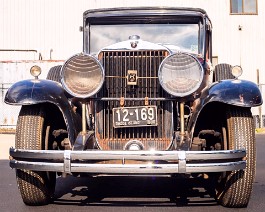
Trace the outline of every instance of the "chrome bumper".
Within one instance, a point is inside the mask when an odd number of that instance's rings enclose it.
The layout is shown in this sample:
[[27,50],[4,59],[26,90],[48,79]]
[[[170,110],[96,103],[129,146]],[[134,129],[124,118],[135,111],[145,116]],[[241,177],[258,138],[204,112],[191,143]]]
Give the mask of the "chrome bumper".
[[[26,150],[10,148],[10,167],[13,168],[40,171],[48,171],[68,173],[80,172],[80,173],[103,174],[126,174],[130,175],[141,174],[147,175],[158,174],[194,173],[217,172],[232,171],[246,168],[246,162],[243,158],[247,155],[245,150],[206,151],[102,151],[98,150],[82,151],[75,151],[67,150],[63,151],[55,150]],[[109,163],[97,163],[101,161],[106,161]],[[147,163],[138,163],[135,161],[143,161]],[[116,163],[110,163],[115,160]],[[129,161],[132,163],[127,163]]]

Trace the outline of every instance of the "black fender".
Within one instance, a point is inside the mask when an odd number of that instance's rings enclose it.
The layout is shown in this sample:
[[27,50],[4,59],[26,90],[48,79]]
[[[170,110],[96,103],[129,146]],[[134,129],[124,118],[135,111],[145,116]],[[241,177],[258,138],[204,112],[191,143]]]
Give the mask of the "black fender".
[[250,81],[244,80],[235,79],[233,80],[224,80],[217,82],[213,83],[210,87],[203,90],[201,97],[197,100],[197,104],[190,119],[188,126],[188,130],[192,133],[193,129],[196,124],[197,119],[200,113],[206,105],[212,102],[218,102],[230,105],[233,105],[241,107],[254,107],[262,105],[263,102],[261,93],[259,87],[254,83]]
[[20,81],[12,85],[8,90],[5,96],[5,103],[12,105],[30,105],[42,103],[51,103],[56,105],[62,113],[67,127],[69,140],[70,140],[71,144],[74,144],[75,139],[78,133],[77,133],[72,109],[66,96],[64,90],[60,84],[54,81],[37,79],[33,79],[31,80],[26,80]]
[[228,104],[233,105],[244,107],[251,107],[260,106],[262,103],[262,96],[259,87],[254,83],[250,81],[245,80],[241,80],[235,79],[237,80],[225,80],[217,82],[211,85],[209,89],[204,91],[202,94],[202,98],[204,95],[203,105],[204,105],[210,102],[216,101]]

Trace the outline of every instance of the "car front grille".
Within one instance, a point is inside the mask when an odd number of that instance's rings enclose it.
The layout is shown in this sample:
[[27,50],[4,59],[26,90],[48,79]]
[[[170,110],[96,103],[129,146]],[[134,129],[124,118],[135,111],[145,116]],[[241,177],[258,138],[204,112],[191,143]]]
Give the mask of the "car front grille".
[[[173,121],[172,117],[173,111],[173,104],[169,96],[162,88],[159,83],[158,76],[158,72],[159,66],[162,61],[168,54],[168,52],[164,50],[157,50],[155,51],[104,51],[99,54],[99,58],[101,61],[105,70],[105,82],[102,89],[97,95],[96,108],[96,135],[99,147],[105,150],[122,150],[128,141],[135,140],[140,141],[143,145],[145,150],[153,149],[160,150],[168,149],[172,141]],[[131,127],[127,128],[113,128],[113,118],[112,109],[115,107],[133,107],[146,105],[147,101],[149,105],[157,105],[157,114],[158,126]],[[137,81],[136,85],[129,85],[127,78],[129,69],[137,73]],[[121,105],[123,101],[124,98],[124,105]]]

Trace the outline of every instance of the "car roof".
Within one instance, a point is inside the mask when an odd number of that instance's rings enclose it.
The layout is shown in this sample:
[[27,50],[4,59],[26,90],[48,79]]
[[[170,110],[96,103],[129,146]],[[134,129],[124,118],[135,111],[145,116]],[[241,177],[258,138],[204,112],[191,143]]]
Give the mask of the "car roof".
[[85,11],[83,15],[85,23],[96,24],[113,23],[121,21],[127,23],[127,22],[134,23],[145,21],[148,22],[148,21],[156,23],[156,22],[168,20],[169,21],[174,21],[174,17],[179,16],[177,17],[182,17],[185,22],[190,19],[190,22],[194,22],[199,19],[206,18],[210,21],[208,16],[205,10],[198,8],[176,7],[121,7],[119,8],[109,8],[93,9]]

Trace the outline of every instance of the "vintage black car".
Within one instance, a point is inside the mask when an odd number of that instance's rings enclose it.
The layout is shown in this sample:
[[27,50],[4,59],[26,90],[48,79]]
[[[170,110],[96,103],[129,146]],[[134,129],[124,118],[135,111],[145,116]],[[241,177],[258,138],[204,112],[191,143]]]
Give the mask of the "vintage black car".
[[49,72],[46,79],[38,79],[41,69],[35,65],[30,71],[34,78],[17,82],[6,92],[5,103],[13,105],[22,105],[17,124],[15,148],[10,148],[10,166],[16,170],[17,182],[24,203],[28,205],[39,205],[48,204],[53,198],[57,174],[63,176],[70,174],[77,177],[81,175],[148,176],[181,176],[185,178],[205,178],[213,190],[212,194],[221,205],[228,207],[246,207],[250,199],[255,173],[256,160],[255,133],[251,108],[262,104],[262,98],[258,86],[252,82],[237,78],[243,73],[241,67],[221,64],[212,69],[212,23],[204,10],[191,8],[157,8],[122,8],[89,10],[83,14],[83,51],[72,56],[61,66],[53,67]]

